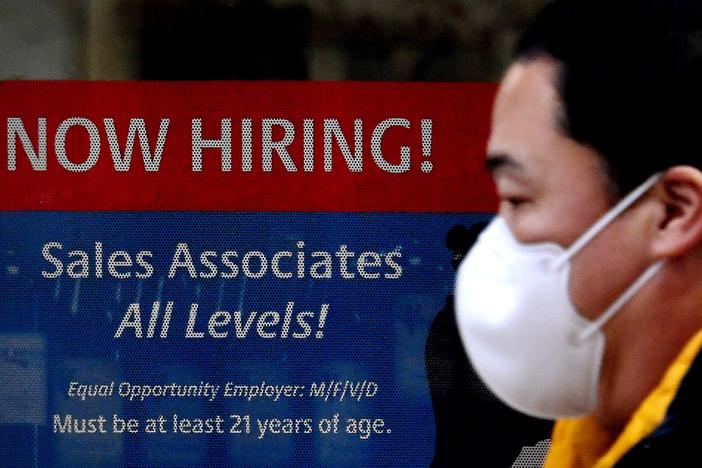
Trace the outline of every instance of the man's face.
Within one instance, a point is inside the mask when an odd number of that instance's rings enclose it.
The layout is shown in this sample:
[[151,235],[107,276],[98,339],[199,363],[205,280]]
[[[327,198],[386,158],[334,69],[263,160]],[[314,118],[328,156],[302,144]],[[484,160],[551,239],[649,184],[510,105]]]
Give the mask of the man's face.
[[[487,164],[493,176],[500,201],[499,212],[517,239],[522,243],[554,242],[564,247],[569,246],[614,204],[603,160],[595,150],[568,137],[558,124],[562,110],[556,88],[558,65],[551,59],[544,57],[517,62],[510,67],[501,85],[495,102],[492,130],[488,146]],[[636,229],[641,230],[636,205],[621,215],[573,258],[570,279],[571,300],[582,315],[590,319],[598,317],[650,263],[641,252],[647,249],[637,241]]]

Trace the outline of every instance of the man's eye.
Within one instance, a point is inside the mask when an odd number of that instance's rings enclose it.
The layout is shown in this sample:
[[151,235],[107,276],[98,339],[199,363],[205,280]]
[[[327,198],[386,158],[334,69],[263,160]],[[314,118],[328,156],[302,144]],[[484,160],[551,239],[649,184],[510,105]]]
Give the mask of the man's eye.
[[502,202],[506,204],[511,208],[517,208],[521,206],[527,202],[528,201],[526,198],[520,197],[503,197]]

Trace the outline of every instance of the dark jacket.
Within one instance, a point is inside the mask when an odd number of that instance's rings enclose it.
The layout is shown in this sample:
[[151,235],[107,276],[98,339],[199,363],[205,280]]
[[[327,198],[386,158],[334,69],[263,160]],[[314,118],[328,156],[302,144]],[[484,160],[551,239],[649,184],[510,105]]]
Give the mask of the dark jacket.
[[683,380],[673,401],[670,405],[663,421],[653,432],[643,439],[628,452],[617,464],[617,468],[692,467],[702,466],[702,352],[699,352]]

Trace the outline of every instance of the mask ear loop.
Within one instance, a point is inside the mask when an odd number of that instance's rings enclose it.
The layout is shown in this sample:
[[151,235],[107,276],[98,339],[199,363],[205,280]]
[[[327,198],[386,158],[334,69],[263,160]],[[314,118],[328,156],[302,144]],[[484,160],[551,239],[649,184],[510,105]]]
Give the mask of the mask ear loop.
[[559,269],[589,242],[604,229],[607,225],[635,202],[657,182],[662,173],[656,173],[649,178],[642,184],[626,196],[589,228],[569,247],[565,251],[553,264],[553,269]]
[[658,272],[665,262],[664,260],[660,260],[648,268],[616,301],[609,306],[607,310],[589,325],[584,330],[578,334],[578,339],[581,341],[587,340],[605,324],[609,319],[613,317],[624,304],[632,297]]
[[[659,179],[662,173],[656,173],[650,177],[642,184],[625,197],[580,236],[553,264],[554,269],[559,269],[618,216],[635,202],[653,186]],[[640,275],[607,309],[607,310],[577,335],[577,339],[581,341],[588,339],[619,311],[622,306],[629,300],[657,273],[664,264],[664,259],[653,264]]]

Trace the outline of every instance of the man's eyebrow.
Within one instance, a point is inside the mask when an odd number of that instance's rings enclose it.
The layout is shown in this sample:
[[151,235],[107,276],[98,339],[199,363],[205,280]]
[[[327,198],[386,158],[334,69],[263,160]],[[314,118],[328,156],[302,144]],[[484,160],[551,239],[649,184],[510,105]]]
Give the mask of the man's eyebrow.
[[488,154],[485,162],[485,166],[490,173],[495,173],[499,169],[506,168],[510,168],[514,169],[523,170],[523,166],[510,156],[508,154],[500,153],[496,153],[494,154]]

